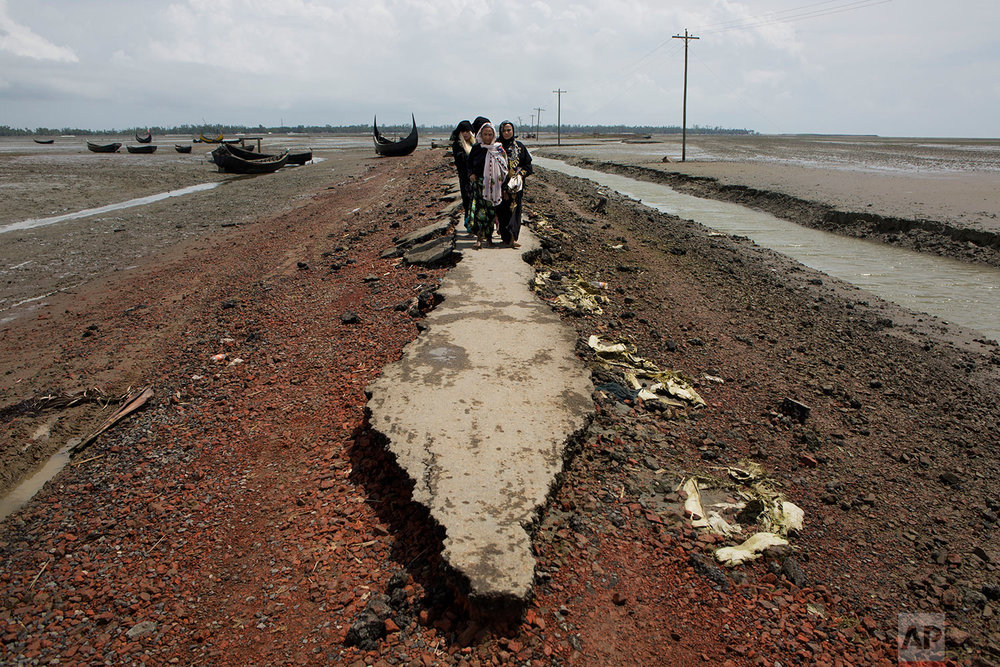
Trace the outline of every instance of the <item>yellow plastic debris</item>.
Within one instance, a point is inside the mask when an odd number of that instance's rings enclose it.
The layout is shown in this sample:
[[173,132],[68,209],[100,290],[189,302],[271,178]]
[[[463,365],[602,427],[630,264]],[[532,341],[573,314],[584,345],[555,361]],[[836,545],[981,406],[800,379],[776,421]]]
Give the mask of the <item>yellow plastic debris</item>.
[[715,557],[720,563],[732,567],[757,559],[768,547],[788,545],[788,541],[774,533],[764,532],[758,532],[736,547],[724,547],[715,551]]

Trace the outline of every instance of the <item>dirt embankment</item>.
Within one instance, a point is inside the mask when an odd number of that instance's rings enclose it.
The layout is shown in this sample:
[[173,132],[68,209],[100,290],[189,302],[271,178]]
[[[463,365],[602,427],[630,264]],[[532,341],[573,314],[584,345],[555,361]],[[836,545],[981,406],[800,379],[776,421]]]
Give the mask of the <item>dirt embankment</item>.
[[[472,612],[440,560],[440,535],[410,499],[410,485],[366,427],[364,388],[419,330],[406,305],[435,285],[445,269],[422,270],[379,257],[394,237],[422,225],[444,207],[451,164],[440,151],[419,151],[405,160],[378,160],[369,175],[336,181],[295,211],[255,221],[142,265],[126,278],[112,275],[14,325],[4,340],[5,364],[28,378],[32,369],[87,386],[97,374],[115,388],[147,379],[158,393],[147,409],[98,442],[4,525],[0,540],[0,661],[179,664],[580,664],[893,664],[897,612],[947,612],[951,656],[996,656],[998,464],[997,350],[973,341],[946,342],[940,323],[917,328],[898,310],[771,252],[616,197],[604,201],[590,184],[543,172],[528,182],[527,207],[546,249],[531,258],[539,271],[556,272],[542,298],[551,298],[574,278],[606,283],[603,313],[565,315],[599,384],[612,386],[623,379],[598,365],[585,341],[593,334],[630,340],[645,358],[693,378],[708,406],[657,410],[610,389],[594,393],[600,414],[582,438],[535,529],[536,595],[518,619],[501,624]],[[736,571],[720,570],[710,552],[728,541],[696,531],[683,513],[676,483],[685,473],[723,479],[728,467],[755,462],[807,516],[790,548]],[[810,405],[804,424],[781,412],[784,397]]]
[[565,158],[576,165],[668,185],[679,191],[701,197],[727,201],[755,208],[798,224],[850,236],[878,241],[900,247],[1000,267],[1000,232],[958,226],[953,223],[915,218],[908,218],[840,209],[830,205],[797,197],[784,193],[743,185],[721,183],[717,178],[691,175],[669,170],[669,166],[658,168],[581,158]]
[[[909,318],[901,309],[741,239],[722,236],[619,197],[606,198],[591,185],[545,171],[545,187],[534,188],[532,206],[553,223],[546,269],[608,284],[605,314],[570,318],[584,341],[590,333],[631,340],[643,355],[694,378],[709,404],[707,410],[673,421],[645,411],[609,418],[622,404],[613,400],[601,415],[609,425],[584,445],[585,456],[574,462],[572,479],[602,478],[601,490],[622,490],[636,513],[647,518],[672,498],[679,471],[718,478],[727,467],[757,461],[777,480],[790,499],[805,509],[807,527],[793,542],[794,567],[781,559],[722,576],[707,570],[718,588],[738,591],[724,603],[736,626],[754,617],[752,652],[796,645],[773,623],[777,616],[794,628],[795,610],[811,605],[829,616],[809,615],[811,629],[804,636],[835,638],[832,655],[866,646],[866,638],[893,642],[899,612],[932,611],[946,613],[956,656],[974,644],[979,655],[997,655],[994,614],[997,594],[993,551],[998,545],[997,429],[1000,425],[1000,406],[993,388],[1000,377],[1000,350],[968,335],[949,341],[946,325]],[[644,633],[666,610],[649,602],[649,561],[611,555],[613,550],[631,553],[619,528],[623,544],[602,540],[587,546],[615,562],[620,581],[636,582],[635,634]],[[707,541],[674,516],[674,534],[694,568],[704,571],[696,554],[744,537]],[[795,577],[788,572],[804,574],[778,612],[768,600],[746,605],[777,572],[779,589]],[[812,407],[802,424],[781,414],[786,397]],[[807,662],[825,663],[823,642],[806,643]],[[612,508],[598,502],[595,513],[618,527]],[[745,656],[737,634],[729,640]],[[571,588],[574,574],[557,580]],[[874,665],[877,651],[860,660]],[[582,563],[574,577],[587,578]]]

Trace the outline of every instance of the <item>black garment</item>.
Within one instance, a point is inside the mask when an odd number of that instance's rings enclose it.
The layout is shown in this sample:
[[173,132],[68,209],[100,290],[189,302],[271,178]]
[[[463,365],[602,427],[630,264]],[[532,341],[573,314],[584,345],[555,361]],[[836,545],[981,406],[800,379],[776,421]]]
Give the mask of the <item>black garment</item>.
[[487,149],[481,144],[475,143],[467,157],[467,174],[470,179],[475,178],[482,180],[485,168],[487,153]]
[[[522,201],[524,190],[523,184],[521,190],[515,193],[510,193],[505,185],[504,190],[504,201],[496,209],[499,230],[502,241],[508,243],[518,240],[522,221]],[[513,138],[508,142],[500,141],[508,157],[508,181],[515,173],[514,163],[517,171],[522,175],[522,182],[526,184],[525,177],[533,173],[530,154],[522,143]],[[506,120],[501,126],[507,124]]]
[[456,136],[453,140],[451,147],[456,169],[458,174],[463,208],[466,215],[469,213],[471,201],[472,192],[469,175],[468,164],[468,157],[462,144],[461,138]]

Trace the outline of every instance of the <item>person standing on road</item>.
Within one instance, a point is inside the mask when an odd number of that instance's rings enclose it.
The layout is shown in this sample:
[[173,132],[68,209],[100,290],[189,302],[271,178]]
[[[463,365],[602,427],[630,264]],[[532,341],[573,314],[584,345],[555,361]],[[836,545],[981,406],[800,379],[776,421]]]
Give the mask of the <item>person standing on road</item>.
[[474,136],[472,123],[467,120],[462,120],[451,135],[451,148],[459,181],[464,216],[467,217],[471,206],[471,188],[468,169],[468,156],[472,149],[474,140]]
[[496,209],[498,228],[502,241],[514,248],[520,247],[518,240],[522,217],[522,202],[525,178],[533,173],[530,154],[522,143],[516,139],[516,130],[511,121],[505,120],[500,125],[500,143],[506,153],[508,169],[507,176],[503,189],[503,201]]
[[478,238],[473,249],[480,249],[484,240],[492,248],[492,237],[496,219],[495,207],[503,201],[502,189],[507,176],[507,160],[503,148],[496,140],[495,128],[490,122],[484,122],[476,134],[476,142],[468,157],[469,176],[473,194],[471,210],[467,218],[466,226]]

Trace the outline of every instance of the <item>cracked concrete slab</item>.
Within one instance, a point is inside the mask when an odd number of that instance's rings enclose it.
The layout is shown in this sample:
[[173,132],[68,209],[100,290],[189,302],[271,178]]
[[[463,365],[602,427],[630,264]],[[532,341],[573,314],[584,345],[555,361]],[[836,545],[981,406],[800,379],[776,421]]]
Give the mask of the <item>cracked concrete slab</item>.
[[458,234],[464,259],[446,275],[438,292],[445,299],[426,319],[427,328],[369,388],[372,427],[384,435],[399,464],[415,483],[413,495],[445,529],[444,558],[469,580],[473,597],[524,599],[531,590],[535,563],[526,527],[532,523],[563,466],[564,452],[570,436],[585,427],[593,410],[590,374],[574,354],[576,333],[530,291],[528,284],[534,272],[520,254],[538,246],[538,240],[525,228],[520,251],[504,248],[473,250],[468,235]]

